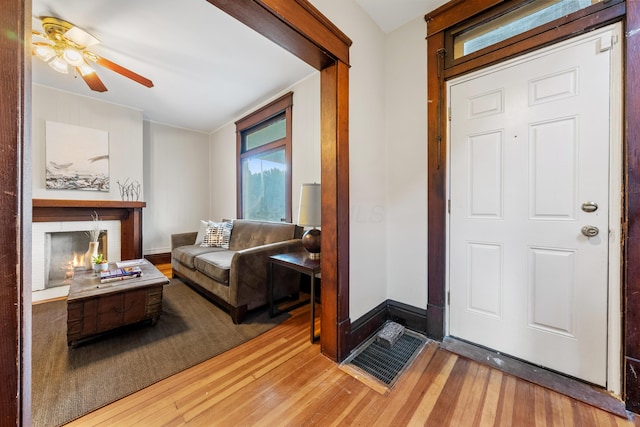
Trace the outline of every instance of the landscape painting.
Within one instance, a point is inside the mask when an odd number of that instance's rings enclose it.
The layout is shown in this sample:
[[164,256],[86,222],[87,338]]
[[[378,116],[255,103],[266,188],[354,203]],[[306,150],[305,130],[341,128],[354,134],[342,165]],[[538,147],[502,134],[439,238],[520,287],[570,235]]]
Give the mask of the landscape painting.
[[75,190],[83,190],[108,192],[110,188],[109,177],[109,145],[108,132],[106,131],[50,121],[46,121],[46,189]]

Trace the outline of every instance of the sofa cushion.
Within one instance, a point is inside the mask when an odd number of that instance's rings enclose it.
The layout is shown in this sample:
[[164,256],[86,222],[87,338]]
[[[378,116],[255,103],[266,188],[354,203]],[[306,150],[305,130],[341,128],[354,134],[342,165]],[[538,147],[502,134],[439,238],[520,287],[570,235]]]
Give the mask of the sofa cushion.
[[221,251],[216,251],[197,256],[194,260],[195,268],[202,273],[217,281],[228,285],[229,281],[229,273],[232,259],[235,251],[223,250]]
[[206,247],[217,247],[227,249],[229,249],[229,243],[231,234],[233,227],[233,222],[223,222],[219,223],[215,222],[209,222],[201,246]]
[[235,220],[230,243],[230,249],[236,251],[259,246],[288,240],[296,238],[296,225],[290,223],[270,222],[266,222],[246,220]]
[[172,257],[184,265],[191,269],[195,268],[194,261],[195,257],[207,253],[218,251],[227,251],[221,248],[203,247],[199,245],[187,245],[185,246],[181,246],[173,249]]

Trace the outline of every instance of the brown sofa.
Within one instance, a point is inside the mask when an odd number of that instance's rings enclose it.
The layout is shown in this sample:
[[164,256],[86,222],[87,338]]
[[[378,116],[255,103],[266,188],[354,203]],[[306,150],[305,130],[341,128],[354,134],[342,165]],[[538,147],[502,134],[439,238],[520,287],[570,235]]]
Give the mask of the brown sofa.
[[[204,247],[194,244],[198,233],[194,232],[175,234],[171,235],[172,249],[172,264],[173,276],[181,279],[204,296],[228,309],[234,324],[242,323],[248,311],[267,304],[268,300],[267,290],[268,286],[269,256],[276,254],[303,250],[300,238],[304,229],[296,224],[242,220],[234,220],[229,243],[229,249],[217,247]],[[299,292],[300,277],[298,273],[281,269],[274,269],[274,298],[277,299]]]

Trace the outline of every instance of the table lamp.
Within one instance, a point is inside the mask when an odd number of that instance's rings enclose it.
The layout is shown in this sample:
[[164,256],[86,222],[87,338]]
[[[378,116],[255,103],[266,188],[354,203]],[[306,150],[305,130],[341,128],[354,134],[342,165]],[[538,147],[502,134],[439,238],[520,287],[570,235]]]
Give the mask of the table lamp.
[[314,227],[305,232],[302,237],[302,244],[309,253],[311,259],[319,259],[321,250],[321,232],[316,227],[321,226],[321,184],[313,183],[302,184],[300,198],[298,225],[305,227]]

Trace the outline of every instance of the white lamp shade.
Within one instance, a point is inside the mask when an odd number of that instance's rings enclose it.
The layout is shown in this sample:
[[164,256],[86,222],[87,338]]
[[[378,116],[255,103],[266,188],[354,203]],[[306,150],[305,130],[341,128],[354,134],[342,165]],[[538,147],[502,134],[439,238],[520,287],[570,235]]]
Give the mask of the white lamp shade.
[[302,184],[300,198],[298,225],[304,226],[317,227],[321,225],[321,188],[320,184],[314,183],[309,183],[305,184]]

